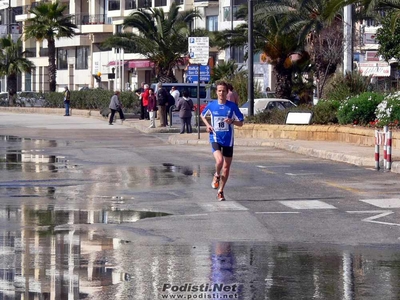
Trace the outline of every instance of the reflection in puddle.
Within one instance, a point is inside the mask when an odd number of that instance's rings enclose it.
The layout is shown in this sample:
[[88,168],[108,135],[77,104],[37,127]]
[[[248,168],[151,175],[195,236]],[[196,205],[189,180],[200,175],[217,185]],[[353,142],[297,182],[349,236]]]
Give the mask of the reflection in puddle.
[[[82,299],[103,291],[105,287],[116,285],[117,291],[119,283],[130,280],[130,275],[121,270],[122,265],[115,263],[119,248],[129,242],[118,238],[101,236],[93,230],[83,230],[78,227],[64,227],[57,230],[56,226],[64,224],[90,224],[94,223],[117,224],[128,222],[134,222],[140,219],[168,215],[164,213],[152,212],[100,210],[96,211],[60,210],[50,209],[46,210],[27,208],[17,209],[4,208],[0,210],[0,222],[11,224],[15,223],[23,226],[20,231],[13,230],[0,232],[0,299]],[[108,299],[116,299],[115,296]]]
[[[0,299],[27,299],[26,295],[40,299],[158,299],[174,299],[179,295],[196,299],[269,299],[273,300],[312,299],[343,299],[347,300],[364,299],[400,299],[400,254],[396,247],[378,248],[362,246],[346,249],[329,245],[293,245],[287,244],[214,242],[210,244],[185,245],[169,244],[152,245],[102,236],[94,231],[72,230],[59,230],[50,235],[40,235],[41,226],[68,222],[75,224],[87,222],[88,215],[77,212],[54,211],[52,215],[41,210],[26,210],[19,211],[9,211],[6,219],[26,225],[21,231],[3,231],[0,235]],[[3,221],[7,221],[2,213]]]
[[37,154],[37,151],[7,151],[5,155],[0,153],[0,170],[28,172],[48,172],[46,171],[56,172],[61,169],[64,169],[68,167],[68,162],[66,158],[62,156],[46,155],[41,154]]

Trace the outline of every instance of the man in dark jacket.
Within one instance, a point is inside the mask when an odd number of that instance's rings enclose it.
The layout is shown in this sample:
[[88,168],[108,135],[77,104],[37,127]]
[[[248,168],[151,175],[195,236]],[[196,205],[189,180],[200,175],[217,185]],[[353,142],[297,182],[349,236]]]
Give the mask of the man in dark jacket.
[[160,119],[160,123],[159,127],[166,127],[166,105],[168,101],[168,92],[162,87],[162,83],[158,83],[157,86],[157,103],[159,107],[158,114],[159,112]]
[[186,132],[190,134],[191,132],[192,134],[192,127],[191,122],[193,107],[193,101],[189,98],[189,94],[187,90],[183,91],[183,97],[179,99],[177,107],[177,109],[179,112],[179,116],[181,120],[181,129],[180,134],[183,134],[185,131],[185,126],[186,128]]

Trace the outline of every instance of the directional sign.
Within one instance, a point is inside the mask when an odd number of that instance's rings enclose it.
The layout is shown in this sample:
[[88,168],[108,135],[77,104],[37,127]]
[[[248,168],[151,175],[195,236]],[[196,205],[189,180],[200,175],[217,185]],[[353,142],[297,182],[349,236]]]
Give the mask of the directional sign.
[[[198,67],[199,65],[189,65],[186,73],[188,82],[195,83],[199,81],[198,75]],[[208,83],[210,80],[210,68],[207,64],[207,66],[200,65],[200,78],[200,82],[203,82]]]
[[[188,83],[195,83],[199,82],[198,76],[197,75],[195,76],[196,75],[191,75],[186,78]],[[209,82],[210,78],[209,76],[200,76],[200,82],[208,83]]]
[[207,37],[189,37],[188,40],[189,60],[191,64],[199,64],[206,65],[208,64],[209,54],[209,38]]

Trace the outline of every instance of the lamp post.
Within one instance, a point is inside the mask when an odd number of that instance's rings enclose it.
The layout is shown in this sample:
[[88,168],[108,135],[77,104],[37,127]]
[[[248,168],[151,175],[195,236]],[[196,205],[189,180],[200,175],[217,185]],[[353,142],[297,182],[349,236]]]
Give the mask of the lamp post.
[[253,116],[254,114],[254,82],[253,73],[254,75],[253,64],[254,41],[253,32],[253,0],[249,0],[248,3],[248,61],[247,59],[248,65],[248,90],[249,112],[249,116]]

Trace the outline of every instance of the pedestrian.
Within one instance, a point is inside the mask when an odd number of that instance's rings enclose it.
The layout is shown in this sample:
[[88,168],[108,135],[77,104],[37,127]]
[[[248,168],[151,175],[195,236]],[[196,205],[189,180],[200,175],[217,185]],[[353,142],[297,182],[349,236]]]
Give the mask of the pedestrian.
[[[234,126],[242,126],[243,124],[244,118],[237,105],[230,101],[227,101],[226,97],[228,92],[228,87],[226,83],[221,81],[216,84],[218,101],[212,101],[205,107],[201,115],[203,121],[209,134],[210,141],[215,162],[215,171],[211,185],[213,189],[218,189],[217,198],[220,201],[225,201],[224,188],[227,182],[233,157],[234,135]],[[211,124],[207,121],[207,116],[211,116]]]
[[180,134],[186,133],[185,132],[185,127],[188,134],[192,133],[192,127],[191,122],[193,107],[193,102],[189,97],[189,92],[185,90],[183,93],[183,97],[179,99],[177,107],[177,109],[179,112],[179,116],[181,120],[181,127]]
[[159,127],[166,127],[166,105],[168,101],[168,92],[162,87],[162,83],[158,83],[157,86],[157,100],[158,108],[159,106],[158,112],[160,119],[160,123]]
[[65,86],[64,97],[65,114],[64,116],[70,116],[70,92],[68,86]]
[[149,114],[147,108],[148,102],[149,90],[149,86],[148,84],[144,84],[144,92],[142,94],[142,102],[144,110],[144,118],[145,120],[149,120]]
[[122,123],[125,119],[122,109],[122,104],[120,100],[120,91],[118,90],[116,90],[111,98],[109,106],[111,112],[109,120],[109,125],[113,125],[113,122],[115,114],[118,110],[118,112]]
[[235,103],[237,105],[239,105],[239,97],[237,93],[234,89],[232,85],[229,83],[227,84],[228,88],[227,99],[228,100]]
[[175,103],[172,105],[177,105],[180,98],[180,93],[175,86],[172,86],[170,92],[170,94],[174,97]]
[[139,119],[142,120],[144,119],[145,113],[142,100],[142,93],[144,92],[144,88],[145,82],[142,82],[141,85],[141,87],[135,90],[135,94],[139,97],[140,105],[140,115]]
[[155,117],[157,109],[157,101],[156,97],[154,93],[154,89],[150,88],[149,87],[148,103],[147,108],[149,115],[150,120],[150,124],[149,128],[155,128]]

